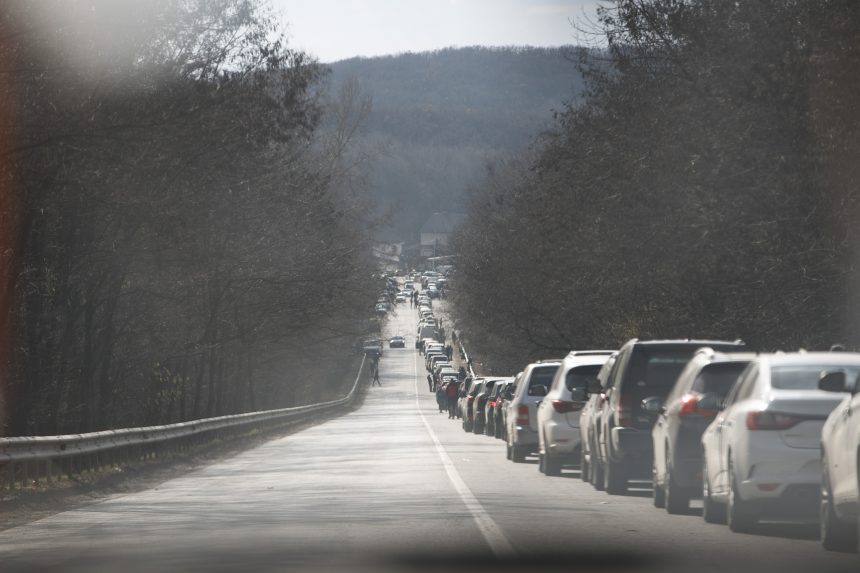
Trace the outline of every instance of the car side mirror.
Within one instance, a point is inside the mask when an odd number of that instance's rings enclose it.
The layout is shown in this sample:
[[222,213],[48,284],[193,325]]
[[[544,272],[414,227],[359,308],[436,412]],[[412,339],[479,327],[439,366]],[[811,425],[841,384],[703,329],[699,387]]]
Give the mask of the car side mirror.
[[719,394],[713,393],[706,393],[697,399],[696,404],[697,410],[708,412],[717,412],[724,409],[724,400]]
[[542,397],[546,396],[547,392],[546,386],[540,385],[536,385],[529,388],[528,394],[531,396]]
[[848,390],[845,372],[840,370],[841,371],[830,371],[823,373],[818,382],[818,389],[829,392],[845,392]]
[[641,405],[643,411],[649,415],[655,416],[663,412],[663,399],[658,397],[649,397],[642,400]]
[[588,393],[586,389],[581,387],[576,387],[571,390],[571,397],[572,401],[577,402],[584,402],[588,400]]

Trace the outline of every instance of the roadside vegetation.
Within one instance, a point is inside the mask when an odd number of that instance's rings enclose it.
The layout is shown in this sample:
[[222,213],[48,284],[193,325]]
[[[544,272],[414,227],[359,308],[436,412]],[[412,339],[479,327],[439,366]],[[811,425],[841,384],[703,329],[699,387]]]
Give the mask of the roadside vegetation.
[[8,2],[0,11],[2,198],[0,218],[3,281],[0,285],[0,433],[8,435],[56,434],[162,423],[312,402],[351,382],[354,340],[362,333],[378,289],[371,253],[370,209],[357,190],[355,165],[342,159],[365,106],[350,85],[335,95],[322,90],[326,69],[311,57],[287,47],[272,18],[249,0],[74,1],[58,3]]
[[532,154],[496,166],[472,193],[467,220],[453,242],[458,258],[452,295],[459,327],[478,356],[509,370],[535,357],[559,355],[572,348],[617,347],[629,338],[691,337],[742,338],[756,349],[826,348],[835,341],[860,346],[858,231],[860,132],[856,94],[860,85],[860,5],[849,0],[736,2],[728,0],[619,0],[601,12],[599,33],[609,42],[605,51],[581,51],[576,63],[586,79],[585,97],[559,114],[554,131],[534,146]]

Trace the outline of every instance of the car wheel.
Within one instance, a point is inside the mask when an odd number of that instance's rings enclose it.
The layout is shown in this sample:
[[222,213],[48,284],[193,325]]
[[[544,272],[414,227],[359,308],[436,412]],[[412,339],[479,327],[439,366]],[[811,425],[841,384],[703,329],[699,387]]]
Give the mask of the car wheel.
[[538,469],[539,473],[544,474],[545,472],[545,458],[544,454],[539,452],[538,455]]
[[548,454],[544,454],[543,458],[544,460],[544,471],[545,475],[550,476],[557,476],[561,475],[561,469],[562,465],[561,461],[558,457],[552,456]]
[[473,423],[466,419],[464,419],[463,422],[463,427],[464,431],[468,433],[472,431],[473,427]]
[[708,523],[725,523],[726,517],[726,513],[725,506],[714,501],[712,495],[707,465],[703,461],[703,468],[702,472],[703,480],[703,510],[702,515],[704,520]]
[[506,443],[506,459],[511,461],[512,457],[512,449],[511,445]]
[[514,445],[513,444],[511,452],[511,460],[515,463],[524,463],[526,456],[526,451],[521,447]]
[[603,491],[605,483],[605,479],[603,465],[593,444],[592,443],[591,456],[592,458],[590,466],[592,469],[591,482],[596,491]]
[[749,507],[748,503],[741,499],[737,485],[737,480],[731,463],[729,463],[728,471],[730,482],[727,510],[727,523],[731,531],[739,533],[750,532],[756,524],[757,520]]
[[658,483],[657,474],[656,461],[652,463],[652,501],[655,508],[665,508],[665,489]]
[[856,551],[858,543],[857,525],[847,523],[841,520],[835,512],[827,467],[826,457],[822,462],[821,498],[820,505],[820,537],[823,547],[829,551],[850,552]]
[[673,483],[671,468],[667,459],[666,473],[664,479],[664,494],[665,506],[668,513],[676,515],[686,513],[689,509],[689,496],[679,487]]
[[584,447],[580,447],[580,477],[583,482],[589,482],[590,478],[591,469],[586,457]]
[[623,464],[619,462],[614,462],[609,458],[605,464],[604,468],[605,478],[604,480],[606,492],[611,495],[621,495],[625,493],[627,489],[627,478],[625,473],[625,469]]

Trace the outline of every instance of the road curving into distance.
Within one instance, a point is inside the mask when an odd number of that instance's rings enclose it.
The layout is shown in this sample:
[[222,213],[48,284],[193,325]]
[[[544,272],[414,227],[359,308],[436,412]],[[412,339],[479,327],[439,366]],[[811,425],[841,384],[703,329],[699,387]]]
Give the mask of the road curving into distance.
[[361,409],[217,462],[143,492],[118,496],[0,533],[0,568],[3,572],[36,571],[378,571],[702,571],[857,572],[860,568],[858,556],[824,552],[814,535],[816,527],[781,524],[766,525],[755,535],[732,534],[725,526],[704,524],[696,508],[689,515],[671,516],[652,507],[647,485],[627,496],[609,496],[580,481],[576,471],[565,469],[559,478],[539,475],[534,458],[524,465],[506,461],[503,441],[467,433],[437,410],[435,396],[428,392],[423,364],[414,349],[415,311],[401,303],[387,324],[388,333],[408,336],[406,349],[386,349],[380,364],[381,387],[370,387]]

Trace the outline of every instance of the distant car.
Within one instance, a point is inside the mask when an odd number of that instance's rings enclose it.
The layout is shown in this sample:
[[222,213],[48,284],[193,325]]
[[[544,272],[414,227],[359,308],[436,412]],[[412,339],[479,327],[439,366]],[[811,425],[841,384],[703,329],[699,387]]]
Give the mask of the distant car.
[[[860,396],[856,366],[831,368],[821,374],[818,384],[819,389],[830,392],[847,392],[842,401],[830,414],[823,427],[821,438],[822,469],[820,518],[820,538],[825,549],[837,551],[852,551],[858,548],[858,520],[860,512],[860,436]],[[840,357],[850,357],[857,360],[860,355],[840,353]]]
[[503,400],[502,396],[505,388],[513,381],[513,377],[507,377],[495,382],[484,406],[485,413],[484,418],[485,423],[484,430],[485,435],[492,437],[498,437],[501,431],[497,426],[497,422],[502,417],[497,414],[501,408]]
[[598,456],[598,433],[601,426],[600,419],[602,407],[606,397],[604,388],[615,363],[618,352],[609,357],[597,374],[595,387],[582,410],[580,416],[580,427],[582,447],[580,451],[581,455],[580,468],[582,480],[591,483],[596,490],[602,491],[604,487],[602,468]]
[[389,307],[388,303],[380,303],[376,304],[375,309],[376,313],[380,315],[384,315],[388,313],[389,309]]
[[487,422],[487,405],[493,394],[494,387],[496,383],[504,382],[506,378],[487,378],[484,383],[480,392],[476,395],[473,407],[473,433],[478,434],[485,433],[485,429]]
[[369,357],[373,357],[378,358],[382,356],[383,352],[383,345],[381,340],[373,338],[375,339],[366,339],[363,343],[363,353]]
[[705,430],[717,414],[717,409],[713,405],[722,403],[754,355],[749,353],[721,353],[709,348],[703,348],[698,350],[679,376],[677,381],[660,409],[652,433],[654,454],[652,475],[653,499],[655,507],[665,507],[669,513],[675,514],[687,511],[691,497],[697,497],[702,491],[702,454],[701,439]]
[[[816,516],[819,510],[822,475],[821,451],[823,427],[827,418],[843,401],[848,394],[827,392],[819,389],[819,381],[832,371],[843,370],[854,380],[860,372],[860,356],[852,353],[818,353],[762,354],[752,360],[726,399],[722,410],[703,433],[704,462],[703,475],[705,503],[710,506],[705,515],[723,512],[731,531],[750,531],[762,517],[805,518]],[[829,449],[824,456],[838,455],[837,451]],[[857,488],[856,480],[850,487]]]
[[537,423],[536,412],[538,404],[546,394],[560,364],[560,360],[546,360],[529,364],[518,378],[516,391],[513,397],[505,403],[506,429],[507,437],[506,444],[507,458],[516,463],[523,463],[528,454],[537,451],[538,445]]
[[405,348],[406,342],[404,337],[399,335],[392,337],[389,341],[389,348]]
[[[548,392],[537,408],[539,471],[549,476],[559,475],[563,465],[579,465],[581,444],[580,413],[587,400],[587,388],[596,389],[598,372],[614,351],[610,350],[589,350],[587,351],[572,351],[565,357],[556,373]],[[576,400],[572,395],[573,387],[579,387],[583,389],[581,397]]]
[[405,303],[407,299],[406,294],[402,293],[398,293],[395,298],[395,302],[398,303]]
[[471,382],[462,399],[457,403],[461,408],[462,427],[465,432],[473,432],[474,422],[474,411],[473,406],[477,395],[482,391],[485,380],[482,378],[476,378]]

